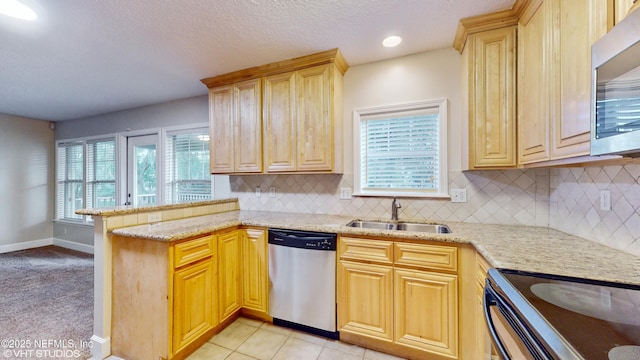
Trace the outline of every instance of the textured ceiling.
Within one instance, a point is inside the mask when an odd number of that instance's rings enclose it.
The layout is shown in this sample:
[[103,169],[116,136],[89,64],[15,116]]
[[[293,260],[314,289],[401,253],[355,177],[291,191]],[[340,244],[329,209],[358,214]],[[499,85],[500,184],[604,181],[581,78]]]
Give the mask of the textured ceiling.
[[[0,15],[0,113],[53,121],[73,119],[205,94],[207,89],[199,80],[203,78],[339,47],[350,66],[451,46],[460,18],[511,8],[516,0],[159,0],[23,0],[35,7],[40,17],[36,22],[23,22]],[[396,48],[388,49],[381,46],[382,39],[391,34],[403,36],[403,42]]]

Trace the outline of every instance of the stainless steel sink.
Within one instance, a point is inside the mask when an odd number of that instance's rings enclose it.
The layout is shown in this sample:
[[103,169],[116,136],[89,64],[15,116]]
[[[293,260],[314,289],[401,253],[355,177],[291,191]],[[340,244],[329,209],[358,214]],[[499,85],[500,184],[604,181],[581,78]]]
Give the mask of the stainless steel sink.
[[450,229],[447,225],[439,224],[435,224],[417,223],[400,221],[398,222],[370,221],[358,220],[353,220],[346,225],[350,227],[375,229],[407,231],[425,232],[434,233],[451,233]]

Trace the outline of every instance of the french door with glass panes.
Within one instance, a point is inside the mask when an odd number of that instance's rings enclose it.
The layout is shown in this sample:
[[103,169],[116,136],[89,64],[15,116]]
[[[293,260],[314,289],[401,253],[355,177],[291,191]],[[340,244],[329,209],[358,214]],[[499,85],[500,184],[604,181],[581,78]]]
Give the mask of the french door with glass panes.
[[133,136],[127,137],[127,199],[125,205],[141,206],[154,205],[160,203],[159,194],[159,178],[158,174],[160,154],[158,147],[159,141],[159,137],[156,133],[152,135]]

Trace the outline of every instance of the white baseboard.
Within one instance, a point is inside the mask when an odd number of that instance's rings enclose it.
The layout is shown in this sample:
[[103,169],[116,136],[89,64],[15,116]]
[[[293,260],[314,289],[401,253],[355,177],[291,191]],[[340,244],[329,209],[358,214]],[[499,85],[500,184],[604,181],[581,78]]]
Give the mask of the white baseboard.
[[90,245],[79,243],[62,239],[52,238],[47,239],[43,239],[35,240],[4,245],[0,245],[0,254],[5,253],[41,247],[50,245],[54,245],[66,248],[91,254],[94,254],[94,247]]
[[54,245],[74,250],[91,254],[94,254],[94,246],[71,241],[67,240],[54,238],[53,241],[53,245]]
[[4,245],[0,245],[0,253],[4,253],[17,251],[46,246],[55,244],[52,238],[48,239],[42,239],[29,241],[10,244]]

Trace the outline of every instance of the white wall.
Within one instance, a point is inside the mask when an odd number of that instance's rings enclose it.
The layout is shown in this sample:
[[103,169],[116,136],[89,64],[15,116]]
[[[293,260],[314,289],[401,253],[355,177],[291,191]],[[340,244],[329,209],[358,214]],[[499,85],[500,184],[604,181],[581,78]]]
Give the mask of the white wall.
[[140,130],[171,126],[208,122],[208,96],[202,96],[184,99],[148,106],[80,119],[58,122],[55,134],[55,140],[109,134],[123,132],[127,130]]
[[36,245],[42,245],[52,240],[53,228],[52,221],[53,217],[54,167],[54,132],[50,130],[48,122],[13,116],[0,114],[0,189],[2,189],[0,207],[0,252],[20,249],[30,242]]

